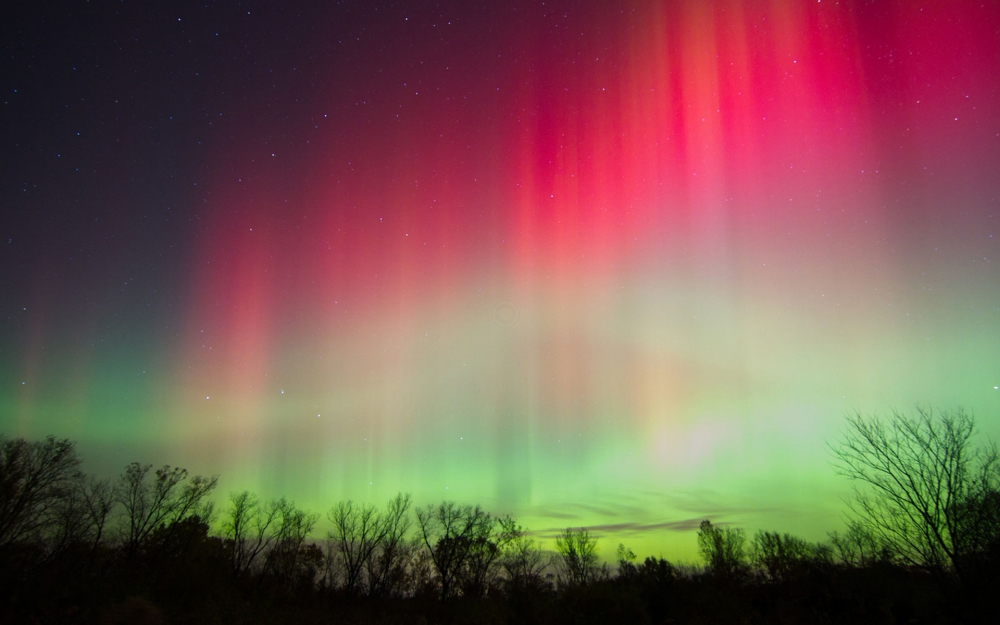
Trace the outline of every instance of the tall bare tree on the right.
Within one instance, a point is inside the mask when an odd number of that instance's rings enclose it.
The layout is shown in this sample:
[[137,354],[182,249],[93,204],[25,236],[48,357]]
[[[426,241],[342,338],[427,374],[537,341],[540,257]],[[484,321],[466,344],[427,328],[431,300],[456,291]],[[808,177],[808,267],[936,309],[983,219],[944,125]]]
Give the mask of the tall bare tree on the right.
[[880,547],[904,564],[920,567],[941,579],[948,573],[954,573],[963,584],[970,584],[978,562],[997,548],[1000,481],[1000,458],[994,443],[977,444],[973,416],[960,409],[948,412],[918,409],[913,417],[895,411],[887,420],[858,413],[847,418],[847,430],[842,441],[832,448],[838,473],[855,480],[854,498],[850,503],[852,515],[849,522],[878,541]]

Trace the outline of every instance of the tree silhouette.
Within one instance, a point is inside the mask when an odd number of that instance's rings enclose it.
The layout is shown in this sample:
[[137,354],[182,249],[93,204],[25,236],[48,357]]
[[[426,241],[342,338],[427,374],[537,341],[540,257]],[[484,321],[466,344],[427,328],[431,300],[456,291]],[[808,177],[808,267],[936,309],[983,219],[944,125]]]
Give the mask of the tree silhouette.
[[66,488],[62,489],[52,508],[52,521],[47,540],[48,550],[54,554],[70,548],[78,548],[86,550],[93,554],[101,544],[104,537],[106,527],[116,503],[115,489],[110,480],[101,480],[80,474]]
[[726,581],[737,581],[745,575],[747,570],[745,547],[746,537],[743,528],[728,527],[722,528],[715,526],[708,520],[703,520],[699,526],[698,537],[698,546],[700,554],[707,564],[708,570],[715,578]]
[[327,515],[334,528],[328,538],[333,541],[338,554],[342,558],[344,574],[344,589],[348,594],[355,595],[362,592],[363,574],[367,566],[370,570],[373,555],[383,539],[383,525],[379,514],[375,506],[356,504],[350,500],[340,502],[329,511]]
[[289,588],[295,585],[301,565],[311,565],[315,559],[319,548],[313,550],[312,545],[305,544],[320,515],[296,508],[294,503],[282,498],[269,504],[275,511],[277,524],[270,548],[266,553],[259,580],[263,580],[266,575],[270,575],[278,584]]
[[397,494],[387,505],[380,518],[381,536],[379,543],[366,564],[368,581],[368,591],[370,595],[382,597],[398,595],[402,592],[407,573],[406,568],[412,556],[413,548],[406,538],[412,523],[410,514],[411,498],[409,494]]
[[491,587],[495,587],[501,569],[501,562],[516,534],[517,523],[509,517],[490,518],[488,514],[485,522],[479,524],[473,536],[468,556],[468,562],[462,578],[462,587],[463,595],[480,597],[485,595]]
[[761,530],[754,537],[750,559],[757,570],[769,581],[773,583],[779,583],[792,578],[798,573],[804,564],[815,558],[821,559],[823,554],[828,552],[800,538],[786,534]]
[[412,522],[409,513],[411,499],[409,495],[399,494],[388,502],[384,511],[380,513],[373,505],[359,505],[349,500],[336,504],[327,515],[334,528],[327,536],[331,548],[329,558],[339,561],[343,576],[343,588],[349,595],[366,594],[373,596],[390,596],[398,593],[405,582],[407,564],[413,552],[406,538]]
[[536,543],[516,521],[508,516],[499,520],[503,532],[508,538],[506,551],[502,558],[502,565],[507,578],[508,585],[519,591],[538,589],[543,585],[543,573],[547,563],[547,559]]
[[[953,493],[925,489],[910,496],[915,500],[938,491],[952,552],[932,576],[909,565],[870,518],[855,513],[843,534],[832,533],[828,544],[807,542],[787,534],[759,531],[750,542],[741,529],[701,523],[697,544],[707,564],[707,575],[651,557],[640,562],[634,552],[619,544],[615,577],[597,558],[597,541],[584,529],[568,529],[555,539],[558,559],[548,557],[514,518],[494,516],[480,508],[446,502],[417,511],[420,531],[410,538],[410,496],[399,494],[383,508],[344,502],[330,510],[332,526],[327,557],[310,537],[318,517],[283,498],[264,502],[249,490],[231,494],[217,535],[212,535],[211,508],[206,503],[216,480],[188,477],[184,469],[131,464],[116,484],[83,476],[69,442],[52,439],[35,443],[0,439],[0,518],[18,537],[0,545],[0,622],[115,622],[137,618],[113,607],[127,597],[149,597],[149,607],[177,622],[520,622],[528,623],[793,622],[942,622],[942,614],[961,622],[989,622],[995,615],[1000,566],[1000,492],[996,487],[998,463],[991,447],[972,447],[970,422],[953,416],[950,425],[938,417],[901,434],[885,427],[881,457],[902,477],[900,454],[930,448],[929,461],[900,483],[918,485],[947,479]],[[924,435],[909,447],[898,439],[915,431]],[[550,583],[545,567],[558,565],[558,584]],[[425,600],[433,596],[463,599],[438,605]],[[865,481],[865,498],[879,494]],[[356,601],[348,593],[367,595],[372,600]],[[944,452],[926,442],[940,439]]]
[[89,522],[90,530],[90,543],[92,552],[100,545],[104,537],[106,526],[116,503],[116,494],[114,485],[110,480],[87,477],[80,486],[79,495],[83,502],[85,514]]
[[561,535],[556,538],[556,551],[560,556],[565,582],[571,585],[581,585],[595,580],[599,573],[597,550],[597,539],[591,536],[587,530],[582,528],[575,530],[568,527]]
[[122,544],[127,556],[132,557],[152,532],[161,526],[169,526],[192,515],[206,516],[205,511],[201,506],[202,501],[217,485],[218,477],[195,476],[187,481],[187,469],[165,465],[150,475],[152,465],[145,465],[135,462],[130,464],[120,478],[116,492],[117,500],[124,508],[124,520],[120,530]]
[[990,539],[991,505],[997,491],[1000,464],[995,446],[973,446],[974,418],[961,410],[934,414],[931,410],[918,409],[915,418],[896,412],[887,420],[856,414],[848,418],[848,429],[839,446],[833,448],[838,472],[856,481],[851,510],[859,533],[871,535],[880,547],[907,564],[923,568],[940,579],[945,572],[953,570],[961,581],[968,581],[964,565],[972,555],[983,549]]
[[262,505],[256,494],[246,490],[230,495],[230,505],[225,514],[222,531],[232,570],[236,577],[243,577],[248,574],[261,554],[265,553],[278,537],[281,518],[278,501],[272,501]]
[[632,578],[637,574],[638,568],[635,563],[637,559],[637,555],[629,548],[622,543],[617,546],[616,555],[616,559],[618,563],[618,576],[621,578]]
[[65,525],[67,510],[64,502],[69,499],[81,476],[74,443],[68,440],[60,440],[50,436],[43,441],[29,442],[23,439],[8,439],[0,434],[0,547],[23,541],[39,542],[58,525]]
[[452,502],[446,501],[437,506],[430,505],[425,509],[417,510],[417,519],[421,537],[437,573],[442,599],[449,599],[462,581],[474,550],[484,548],[479,542],[490,533],[493,523],[491,515],[477,506],[460,506]]
[[870,567],[878,563],[889,563],[892,559],[892,555],[885,545],[881,544],[876,535],[864,524],[856,520],[848,520],[847,529],[844,533],[836,532],[831,532],[829,536],[833,554],[840,564],[850,567]]

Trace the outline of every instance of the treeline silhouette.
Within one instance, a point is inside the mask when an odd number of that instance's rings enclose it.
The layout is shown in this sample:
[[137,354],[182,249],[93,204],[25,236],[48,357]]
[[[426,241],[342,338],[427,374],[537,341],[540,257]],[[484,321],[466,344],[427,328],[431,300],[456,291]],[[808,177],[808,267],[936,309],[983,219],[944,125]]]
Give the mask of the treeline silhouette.
[[819,543],[764,530],[750,537],[739,527],[702,521],[696,541],[705,566],[677,565],[661,558],[639,559],[626,545],[618,545],[616,562],[600,562],[596,537],[584,528],[564,530],[549,552],[511,516],[498,516],[479,507],[448,502],[418,508],[402,493],[381,506],[342,500],[324,513],[331,529],[321,540],[312,534],[321,517],[285,499],[264,500],[251,491],[233,492],[222,506],[211,501],[219,478],[187,474],[185,469],[132,463],[113,481],[83,474],[73,441],[50,438],[36,442],[0,436],[0,621],[14,623],[489,623],[917,623],[994,622],[1000,605],[1000,468],[995,447],[973,445],[973,419],[961,411],[938,414],[920,410],[914,419],[895,412],[888,420],[854,415],[843,441],[832,448],[838,470],[858,484],[845,531]]

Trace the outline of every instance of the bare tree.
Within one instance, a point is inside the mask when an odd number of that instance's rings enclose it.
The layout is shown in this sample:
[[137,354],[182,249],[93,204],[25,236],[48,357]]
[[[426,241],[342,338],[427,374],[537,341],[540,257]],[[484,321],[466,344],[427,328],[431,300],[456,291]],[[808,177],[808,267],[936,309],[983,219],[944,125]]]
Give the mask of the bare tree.
[[750,555],[751,561],[755,567],[769,582],[781,582],[790,578],[798,567],[810,560],[817,554],[817,547],[800,538],[787,534],[783,534],[761,530],[754,537]]
[[261,572],[260,581],[269,573],[278,583],[288,586],[294,582],[303,556],[313,557],[316,550],[303,548],[307,539],[320,515],[296,508],[294,503],[283,498],[268,504],[274,511],[277,523],[274,538],[264,560]]
[[[974,561],[978,570],[973,573],[986,577],[1000,577],[1000,490],[993,489],[969,499],[964,506],[972,520],[968,523],[969,531],[963,533],[960,550],[970,561]],[[991,570],[984,571],[984,567]]]
[[107,523],[116,504],[116,494],[114,485],[110,480],[89,477],[80,485],[80,492],[84,505],[90,528],[91,550],[96,549],[103,540]]
[[556,552],[559,554],[566,583],[573,585],[585,584],[595,580],[600,574],[597,552],[597,539],[591,536],[589,532],[583,528],[576,530],[568,528],[556,539]]
[[394,499],[390,500],[380,518],[381,538],[375,551],[370,558],[367,565],[368,587],[369,594],[376,596],[392,596],[401,593],[406,579],[407,566],[413,554],[413,547],[407,538],[412,522],[409,510],[411,503],[410,495],[398,494]]
[[493,524],[492,516],[477,506],[462,506],[446,501],[436,507],[432,505],[417,512],[417,520],[423,542],[427,549],[438,575],[442,599],[449,599],[461,583],[468,567],[473,550],[477,548],[477,541],[481,541],[484,535],[488,533],[487,527]]
[[484,522],[479,524],[473,534],[468,556],[468,562],[461,580],[463,596],[484,596],[495,586],[502,570],[502,560],[516,536],[515,532],[519,529],[513,518],[508,517],[487,518]]
[[961,409],[935,414],[930,410],[918,409],[915,418],[894,412],[888,420],[856,414],[848,418],[847,432],[839,445],[833,448],[838,472],[856,482],[851,508],[853,518],[880,546],[904,563],[922,568],[936,574],[953,571],[964,581],[963,563],[989,538],[982,525],[989,520],[988,502],[997,491],[999,462],[995,445],[974,446],[974,418]]
[[222,528],[223,536],[230,555],[231,567],[236,577],[242,577],[249,573],[260,555],[266,551],[277,538],[280,521],[278,502],[273,501],[262,506],[256,494],[246,490],[230,495],[230,506],[226,512]]
[[880,562],[889,562],[893,557],[880,542],[871,530],[856,520],[849,520],[845,533],[833,532],[829,534],[830,541],[834,555],[840,564],[851,567],[868,567]]
[[84,481],[82,477],[65,490],[61,496],[55,501],[52,509],[50,526],[43,537],[44,547],[50,556],[61,552],[89,541],[89,535],[91,528],[85,502],[80,489]]
[[76,454],[74,443],[68,440],[59,440],[51,436],[42,441],[32,442],[0,436],[0,547],[23,541],[40,541],[59,521],[68,512],[62,504],[68,497],[82,476],[79,470],[80,461]]
[[502,533],[508,537],[508,545],[501,561],[509,585],[515,589],[522,590],[542,585],[543,572],[547,564],[547,559],[536,543],[516,521],[508,516],[499,520]]
[[130,558],[155,530],[162,526],[168,526],[189,516],[206,512],[201,507],[202,501],[217,485],[217,477],[194,476],[188,482],[186,469],[165,465],[150,475],[152,465],[142,465],[136,462],[130,464],[120,478],[116,492],[118,501],[124,507],[124,519],[120,531],[123,548]]
[[729,581],[737,580],[747,573],[747,568],[745,548],[746,540],[745,532],[742,528],[730,527],[721,528],[713,525],[709,520],[703,520],[700,525],[698,535],[698,547],[700,553],[707,564],[708,570],[713,576],[719,579]]
[[344,576],[344,588],[348,594],[354,595],[362,592],[363,574],[367,566],[370,571],[373,555],[384,539],[384,530],[381,518],[374,505],[359,505],[349,500],[340,502],[326,514],[333,525],[333,530],[328,537],[334,544],[343,564]]

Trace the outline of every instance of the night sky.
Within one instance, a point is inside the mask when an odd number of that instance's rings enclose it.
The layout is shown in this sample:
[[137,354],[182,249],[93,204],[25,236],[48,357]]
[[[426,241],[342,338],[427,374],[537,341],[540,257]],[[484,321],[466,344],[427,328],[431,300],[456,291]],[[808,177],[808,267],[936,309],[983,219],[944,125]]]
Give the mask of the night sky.
[[9,436],[73,438],[94,472],[113,475],[132,459],[221,474],[219,496],[244,487],[321,512],[345,497],[379,503],[402,490],[422,504],[451,499],[514,514],[543,537],[568,526],[591,526],[608,556],[621,541],[642,555],[693,558],[694,528],[702,518],[818,538],[842,527],[848,484],[833,473],[828,445],[841,435],[845,414],[929,406],[972,410],[983,432],[1000,438],[1000,7],[987,1],[507,1],[499,2],[24,2],[5,9],[0,28],[0,432]]

